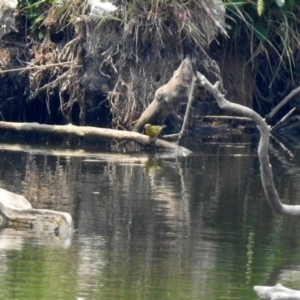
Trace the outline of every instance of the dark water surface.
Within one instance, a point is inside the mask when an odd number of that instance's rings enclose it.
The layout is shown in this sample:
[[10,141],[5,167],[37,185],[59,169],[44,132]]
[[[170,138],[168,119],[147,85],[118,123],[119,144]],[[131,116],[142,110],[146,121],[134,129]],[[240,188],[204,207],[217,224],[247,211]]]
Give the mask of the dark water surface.
[[[39,149],[15,145],[0,144],[0,187],[24,195],[34,207],[68,211],[73,217],[77,230],[72,239],[65,241],[36,232],[5,229],[0,232],[0,299],[146,299],[190,299],[258,299],[252,290],[254,285],[272,285],[279,282],[291,288],[300,289],[300,219],[278,217],[271,211],[265,199],[260,181],[258,160],[256,154],[256,144],[244,139],[244,142],[208,142],[195,146],[195,153],[185,158],[166,153],[153,154],[141,153],[124,154],[100,153],[95,154],[82,151],[66,151]],[[293,204],[300,204],[300,163],[296,152],[288,153],[276,145],[271,145],[270,151],[276,185],[283,202]]]

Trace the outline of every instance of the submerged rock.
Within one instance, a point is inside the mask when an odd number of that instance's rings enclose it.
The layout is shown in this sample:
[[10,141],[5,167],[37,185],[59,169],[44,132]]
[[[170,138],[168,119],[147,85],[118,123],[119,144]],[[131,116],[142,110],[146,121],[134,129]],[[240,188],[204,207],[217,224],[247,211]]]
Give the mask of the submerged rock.
[[63,239],[67,239],[71,237],[73,232],[73,221],[71,216],[69,213],[43,209],[34,209],[26,198],[20,195],[8,191],[4,189],[0,189],[0,213],[1,217],[0,222],[0,227],[13,227],[34,229],[38,231],[43,231],[52,233],[53,235],[61,237]]
[[300,300],[300,291],[287,288],[280,284],[276,284],[276,285],[272,287],[268,286],[254,286],[254,290],[257,294],[260,299],[264,299],[269,300],[267,299],[274,300]]

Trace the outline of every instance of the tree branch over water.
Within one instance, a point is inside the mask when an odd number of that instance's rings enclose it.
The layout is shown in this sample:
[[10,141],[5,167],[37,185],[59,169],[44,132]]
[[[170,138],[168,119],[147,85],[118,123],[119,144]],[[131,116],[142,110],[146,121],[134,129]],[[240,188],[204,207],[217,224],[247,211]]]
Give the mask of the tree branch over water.
[[100,128],[89,126],[78,126],[70,124],[66,125],[50,125],[35,123],[24,123],[6,122],[0,121],[0,129],[4,129],[17,131],[24,132],[37,132],[57,134],[63,134],[84,137],[96,137],[100,139],[126,141],[133,141],[142,145],[150,145],[152,144],[160,148],[169,149],[174,151],[178,151],[178,155],[185,154],[192,152],[187,149],[174,143],[168,142],[164,140],[160,139],[151,140],[149,136],[135,132],[129,131],[123,131],[105,128]]
[[207,80],[205,76],[198,72],[197,73],[197,78],[202,86],[213,95],[217,102],[220,108],[239,114],[245,117],[250,118],[256,123],[260,132],[260,140],[258,150],[259,161],[260,161],[261,178],[266,197],[270,205],[275,212],[281,215],[296,216],[300,216],[300,205],[286,205],[281,202],[277,192],[274,184],[273,175],[269,159],[268,151],[270,134],[269,135],[270,129],[263,118],[257,113],[251,109],[247,107],[237,104],[231,102],[225,99],[224,95],[220,92],[219,87],[219,82],[217,82],[213,85]]

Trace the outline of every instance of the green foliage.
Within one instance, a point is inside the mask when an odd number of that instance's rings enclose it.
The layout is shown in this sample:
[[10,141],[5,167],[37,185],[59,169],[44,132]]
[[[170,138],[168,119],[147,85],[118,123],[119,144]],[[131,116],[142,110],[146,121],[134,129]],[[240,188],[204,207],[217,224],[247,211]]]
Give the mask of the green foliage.
[[262,0],[258,0],[257,3],[257,11],[259,16],[261,16],[263,12],[264,8],[264,1]]
[[278,73],[279,69],[283,68],[288,69],[292,78],[293,76],[294,58],[293,54],[298,46],[299,32],[298,24],[300,20],[298,19],[299,11],[298,5],[299,0],[258,0],[243,2],[235,0],[230,0],[225,3],[228,13],[232,21],[232,29],[229,33],[236,43],[240,43],[240,39],[243,38],[243,45],[248,49],[244,52],[249,63],[252,62],[255,68],[255,57],[262,55],[267,58],[272,74],[271,85]]
[[278,6],[278,7],[282,7],[285,3],[285,0],[275,0],[275,1]]
[[[23,13],[26,18],[28,23],[29,29],[32,32],[40,27],[40,26],[46,17],[48,11],[52,5],[56,3],[57,0],[42,0],[38,1],[34,0],[20,0],[19,3],[19,7],[20,9]],[[42,35],[39,31],[39,38]]]
[[143,32],[142,39],[145,37],[150,37],[160,42],[160,44],[163,48],[170,42],[170,36],[176,36],[181,40],[189,39],[199,46],[207,45],[209,41],[213,40],[215,37],[215,32],[211,23],[203,21],[207,19],[207,14],[209,14],[212,7],[204,2],[203,1],[193,0],[188,1],[184,0],[151,0],[147,1],[143,0],[120,0],[123,4],[121,18],[126,26],[126,32],[134,32],[136,37]]

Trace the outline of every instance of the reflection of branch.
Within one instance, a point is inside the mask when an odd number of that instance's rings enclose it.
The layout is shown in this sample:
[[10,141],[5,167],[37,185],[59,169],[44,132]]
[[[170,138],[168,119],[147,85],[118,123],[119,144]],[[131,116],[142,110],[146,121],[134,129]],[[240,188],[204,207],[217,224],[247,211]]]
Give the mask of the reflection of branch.
[[290,149],[283,143],[278,140],[276,136],[271,135],[271,136],[277,143],[282,149],[283,151],[289,155],[289,158],[294,158],[294,155]]
[[220,108],[228,110],[242,115],[245,117],[251,118],[257,125],[261,135],[258,150],[258,154],[260,162],[261,178],[266,197],[269,203],[273,210],[279,214],[286,215],[300,216],[300,205],[288,205],[282,204],[280,200],[274,184],[272,172],[268,154],[269,138],[270,138],[269,131],[269,127],[261,116],[250,108],[237,104],[229,102],[221,93],[219,90],[219,81],[213,85],[207,80],[205,76],[198,72],[197,73],[197,77],[201,85],[213,95],[217,101]]

